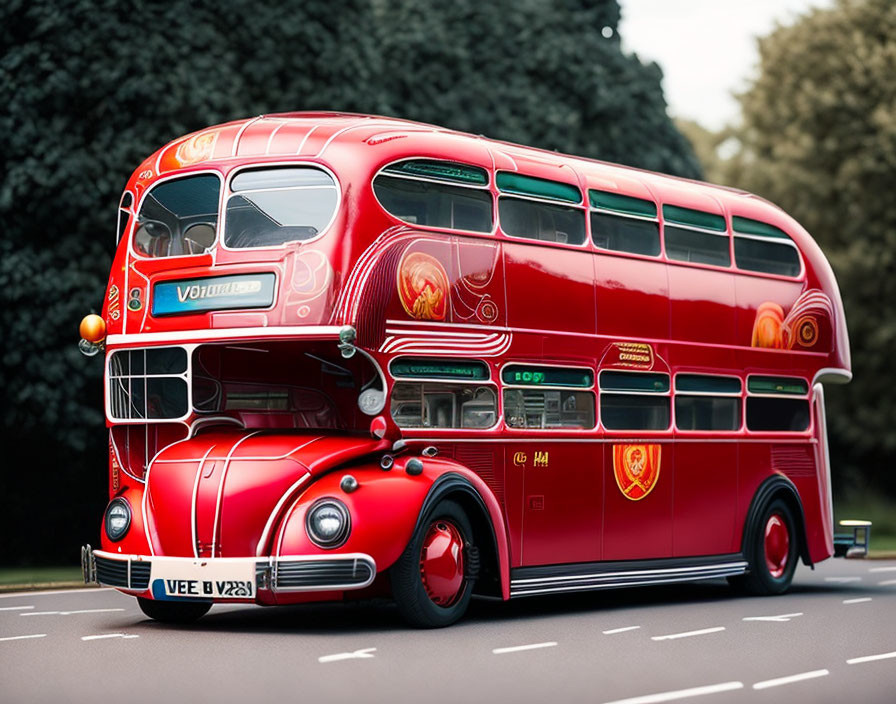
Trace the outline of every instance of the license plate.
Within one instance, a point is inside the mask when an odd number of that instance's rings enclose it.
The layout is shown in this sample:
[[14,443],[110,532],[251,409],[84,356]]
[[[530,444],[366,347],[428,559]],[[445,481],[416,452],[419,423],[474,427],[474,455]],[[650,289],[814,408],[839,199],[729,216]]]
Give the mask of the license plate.
[[152,590],[154,594],[160,594],[172,598],[222,599],[254,599],[256,595],[255,571],[254,562],[208,561],[173,561],[161,560],[158,564],[154,563],[152,569]]

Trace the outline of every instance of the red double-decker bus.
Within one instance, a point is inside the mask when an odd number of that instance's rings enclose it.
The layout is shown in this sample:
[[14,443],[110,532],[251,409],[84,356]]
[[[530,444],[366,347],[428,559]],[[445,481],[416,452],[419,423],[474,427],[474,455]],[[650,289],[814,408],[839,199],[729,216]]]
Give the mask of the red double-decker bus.
[[748,193],[487,139],[396,119],[331,113],[269,115],[222,125],[174,141],[145,161],[130,179],[120,204],[119,240],[102,311],[82,324],[82,351],[104,353],[110,501],[102,523],[102,550],[84,549],[85,577],[134,595],[147,615],[165,621],[192,621],[223,600],[271,605],[391,595],[411,624],[444,626],[461,617],[474,593],[507,599],[529,595],[726,577],[754,594],[786,591],[798,560],[811,565],[835,553],[822,382],[847,382],[851,376],[846,322],[835,278],[819,247],[797,223],[776,207]]

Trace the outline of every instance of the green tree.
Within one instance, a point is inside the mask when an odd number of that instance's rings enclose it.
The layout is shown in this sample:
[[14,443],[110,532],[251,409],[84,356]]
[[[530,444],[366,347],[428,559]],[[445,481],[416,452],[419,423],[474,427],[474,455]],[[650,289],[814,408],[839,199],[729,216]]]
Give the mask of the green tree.
[[841,479],[854,486],[869,483],[896,495],[896,476],[890,471],[896,460],[896,396],[892,392],[896,379],[892,357],[896,346],[896,212],[891,203],[896,188],[896,5],[890,0],[839,0],[833,8],[813,11],[791,26],[781,27],[760,42],[760,74],[741,99],[744,124],[739,136],[744,146],[726,180],[770,198],[798,219],[817,239],[831,261],[841,286],[850,333],[854,379],[848,387],[830,387],[828,395],[835,468],[841,469]]

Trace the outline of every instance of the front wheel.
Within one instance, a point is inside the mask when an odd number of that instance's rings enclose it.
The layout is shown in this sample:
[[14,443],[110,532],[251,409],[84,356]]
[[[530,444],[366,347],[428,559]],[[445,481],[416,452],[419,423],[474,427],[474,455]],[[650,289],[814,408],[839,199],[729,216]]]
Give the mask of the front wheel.
[[195,602],[181,601],[161,601],[137,597],[140,608],[146,616],[161,622],[175,624],[188,624],[193,623],[206,614],[211,609],[211,603],[199,601]]
[[741,586],[749,593],[757,595],[772,595],[784,593],[790,586],[797,563],[798,545],[793,514],[787,503],[780,499],[776,499],[769,504],[763,512],[747,544],[747,558],[749,562],[749,572],[742,577]]
[[390,571],[393,594],[400,612],[406,621],[412,625],[423,628],[443,627],[452,624],[463,616],[471,598],[473,581],[469,574],[473,565],[468,565],[469,555],[476,554],[472,547],[472,527],[462,508],[454,501],[446,500],[437,504],[426,516],[403,553]]

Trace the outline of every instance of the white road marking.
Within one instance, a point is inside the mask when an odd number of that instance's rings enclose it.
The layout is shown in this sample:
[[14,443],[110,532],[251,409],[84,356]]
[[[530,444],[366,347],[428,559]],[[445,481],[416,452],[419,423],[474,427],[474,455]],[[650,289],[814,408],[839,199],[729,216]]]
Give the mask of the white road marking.
[[846,604],[852,604],[868,602],[872,601],[872,598],[868,597],[863,598],[858,598],[845,600],[841,603]]
[[544,648],[558,646],[557,642],[551,641],[553,642],[547,642],[500,648],[492,649],[493,654],[502,654],[523,651]]
[[0,638],[0,642],[5,641],[10,641],[26,639],[42,638],[46,636],[46,634],[34,634],[30,635],[16,636],[10,637],[6,637]]
[[25,606],[0,607],[0,611],[6,611],[25,610],[32,609],[35,607],[32,605]]
[[741,689],[744,687],[743,683],[738,681],[732,681],[723,683],[648,695],[609,702],[605,704],[656,704],[691,697]]
[[67,611],[47,611],[23,613],[19,616],[55,615],[68,615],[90,613],[119,612],[126,610],[123,608],[108,608],[104,609],[90,609]]
[[319,662],[322,663],[332,662],[351,659],[362,659],[375,657],[372,653],[376,651],[376,648],[367,648],[351,652],[347,652],[324,656],[318,658]]
[[764,681],[755,683],[751,688],[759,690],[784,685],[820,677],[826,676],[830,674],[827,669],[823,669]]
[[892,585],[896,584],[896,579],[892,580],[887,580],[879,582],[878,585],[883,586]]
[[105,634],[84,636],[80,638],[83,641],[89,641],[102,639],[117,638],[128,639],[139,638],[139,636],[130,634],[118,633],[113,633],[111,634]]
[[670,640],[701,635],[718,632],[726,630],[725,627],[713,627],[694,631],[658,636],[653,636],[651,639],[655,641]]
[[623,627],[609,630],[602,631],[602,633],[606,635],[610,635],[639,629],[642,628],[639,626],[631,626],[627,627]]
[[746,621],[758,621],[781,622],[788,622],[793,618],[804,615],[801,611],[796,613],[785,614],[774,616],[767,616],[745,617],[741,620]]
[[886,567],[881,567],[869,568],[869,572],[873,573],[888,572],[896,572],[896,566],[890,566]]
[[825,577],[824,581],[828,582],[841,583],[845,583],[861,581],[863,578],[856,576],[850,577]]
[[84,588],[40,591],[14,592],[0,594],[0,599],[9,598],[30,598],[35,596],[39,596],[76,593],[93,594],[100,591],[114,591],[114,589],[109,587],[86,587]]
[[875,655],[858,657],[846,660],[847,664],[858,664],[881,660],[887,659],[896,658],[896,651],[887,653]]

